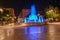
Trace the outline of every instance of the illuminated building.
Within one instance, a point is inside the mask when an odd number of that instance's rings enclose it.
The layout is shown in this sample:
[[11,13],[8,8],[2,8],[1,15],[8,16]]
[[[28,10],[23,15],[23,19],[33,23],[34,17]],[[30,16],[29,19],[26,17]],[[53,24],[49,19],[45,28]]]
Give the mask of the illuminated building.
[[22,9],[22,10],[19,15],[18,18],[18,23],[24,22],[23,21],[25,17],[26,16],[30,13],[30,9]]
[[24,18],[26,16],[30,13],[30,9],[22,9],[22,10],[18,17],[20,18]]

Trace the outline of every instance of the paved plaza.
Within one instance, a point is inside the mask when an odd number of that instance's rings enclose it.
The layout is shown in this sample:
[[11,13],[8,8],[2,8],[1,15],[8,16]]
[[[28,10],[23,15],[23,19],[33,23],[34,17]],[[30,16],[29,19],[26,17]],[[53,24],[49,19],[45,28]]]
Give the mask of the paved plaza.
[[[60,25],[54,24],[53,25],[51,24],[47,25],[39,26],[27,26],[23,27],[25,26],[20,26],[16,25],[14,29],[14,26],[12,25],[7,26],[7,25],[0,27],[0,40],[60,40]],[[10,26],[10,27],[9,28],[9,26]],[[4,27],[5,27],[5,28],[4,29]]]

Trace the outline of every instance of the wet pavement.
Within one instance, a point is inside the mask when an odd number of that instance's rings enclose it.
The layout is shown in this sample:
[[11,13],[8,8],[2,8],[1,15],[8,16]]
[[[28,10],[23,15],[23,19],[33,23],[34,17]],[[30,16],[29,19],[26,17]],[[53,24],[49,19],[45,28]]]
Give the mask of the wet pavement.
[[46,25],[44,26],[29,26],[16,28],[10,29],[0,29],[0,39],[3,40],[60,40],[60,25]]

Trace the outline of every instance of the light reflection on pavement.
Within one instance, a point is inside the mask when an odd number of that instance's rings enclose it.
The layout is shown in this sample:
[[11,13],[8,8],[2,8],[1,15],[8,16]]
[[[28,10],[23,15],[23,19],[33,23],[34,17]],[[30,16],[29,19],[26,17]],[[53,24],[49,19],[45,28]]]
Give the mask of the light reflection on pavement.
[[44,26],[29,26],[21,27],[11,28],[7,28],[3,29],[5,28],[0,28],[0,40],[60,40],[60,26],[58,25],[48,25]]

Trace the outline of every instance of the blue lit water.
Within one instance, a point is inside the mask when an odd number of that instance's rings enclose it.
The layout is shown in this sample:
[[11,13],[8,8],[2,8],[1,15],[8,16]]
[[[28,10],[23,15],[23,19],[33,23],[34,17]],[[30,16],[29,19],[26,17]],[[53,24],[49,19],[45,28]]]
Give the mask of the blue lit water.
[[25,16],[24,23],[27,23],[32,22],[37,23],[38,22],[43,23],[44,21],[44,17],[41,17],[39,18],[36,12],[36,10],[35,5],[32,5],[30,11],[30,13],[27,19]]
[[33,34],[38,33],[42,33],[46,30],[44,30],[44,26],[39,27],[41,26],[27,26],[29,27],[25,27],[24,32],[26,34]]

